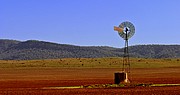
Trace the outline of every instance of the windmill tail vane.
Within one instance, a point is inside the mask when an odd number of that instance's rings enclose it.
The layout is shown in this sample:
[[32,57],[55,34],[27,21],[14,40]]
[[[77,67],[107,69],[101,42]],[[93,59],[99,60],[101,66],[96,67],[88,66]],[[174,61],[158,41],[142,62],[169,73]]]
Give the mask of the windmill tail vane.
[[123,32],[123,29],[118,27],[114,26],[114,31]]

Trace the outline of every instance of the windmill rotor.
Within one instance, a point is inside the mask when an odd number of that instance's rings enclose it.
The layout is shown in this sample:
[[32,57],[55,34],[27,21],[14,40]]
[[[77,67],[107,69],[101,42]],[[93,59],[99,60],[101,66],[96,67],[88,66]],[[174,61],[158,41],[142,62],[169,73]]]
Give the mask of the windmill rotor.
[[[134,25],[130,22],[126,21],[126,22],[121,23],[118,28],[122,29],[124,31],[118,31],[118,33],[120,36],[121,37],[125,40],[126,39],[127,39],[131,38],[134,34],[135,33],[135,29]],[[127,28],[129,32],[127,32],[127,38],[126,37],[126,32],[125,31]]]

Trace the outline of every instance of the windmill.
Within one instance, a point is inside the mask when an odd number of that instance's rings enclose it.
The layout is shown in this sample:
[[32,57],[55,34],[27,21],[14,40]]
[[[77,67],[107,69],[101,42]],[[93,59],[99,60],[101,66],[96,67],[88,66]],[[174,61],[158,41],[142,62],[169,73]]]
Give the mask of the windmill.
[[[114,82],[117,83],[122,81],[126,82],[130,82],[129,81],[127,77],[128,73],[130,73],[130,67],[129,56],[128,43],[128,39],[129,39],[133,36],[135,32],[135,28],[133,24],[131,22],[125,21],[127,22],[122,22],[119,26],[119,27],[114,26],[114,30],[117,31],[118,31],[119,36],[122,37],[125,41],[124,51],[123,60],[123,66],[122,71],[124,72],[120,74],[123,74],[119,76],[119,72],[118,75],[118,77],[123,77],[122,79],[120,78],[118,82]],[[115,76],[116,78],[116,75]]]

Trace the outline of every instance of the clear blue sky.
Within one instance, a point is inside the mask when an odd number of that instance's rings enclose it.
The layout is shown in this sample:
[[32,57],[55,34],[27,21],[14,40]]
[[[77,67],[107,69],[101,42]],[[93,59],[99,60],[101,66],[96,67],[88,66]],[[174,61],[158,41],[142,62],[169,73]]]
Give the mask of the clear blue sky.
[[124,43],[123,39],[119,37],[118,33],[113,30],[113,26],[118,26],[121,22],[125,21],[129,21],[134,24],[136,29],[135,34],[130,40],[130,45],[145,44],[180,44],[180,0],[0,0],[0,39],[11,39],[24,41],[27,40],[39,40],[60,43],[65,44],[69,44],[85,46],[102,46],[123,47]]

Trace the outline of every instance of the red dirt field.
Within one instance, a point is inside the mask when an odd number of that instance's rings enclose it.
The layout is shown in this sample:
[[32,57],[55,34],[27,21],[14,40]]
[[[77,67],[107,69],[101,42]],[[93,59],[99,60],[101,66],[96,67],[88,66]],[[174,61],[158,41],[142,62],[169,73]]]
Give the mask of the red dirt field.
[[[112,88],[92,88],[94,89],[89,88],[69,89],[42,89],[45,87],[50,87],[71,86],[78,86],[82,85],[99,84],[113,84],[114,80],[114,72],[120,71],[120,69],[114,68],[53,68],[39,68],[35,67],[35,68],[31,67],[33,68],[18,68],[14,69],[10,68],[0,68],[0,95],[55,95],[69,95],[73,94],[84,95],[124,95],[122,94],[129,95],[178,95],[180,92],[180,86],[155,87],[134,87]],[[180,67],[175,67],[171,68],[157,68],[135,69],[131,69],[130,79],[132,83],[144,83],[175,84],[180,84]]]

